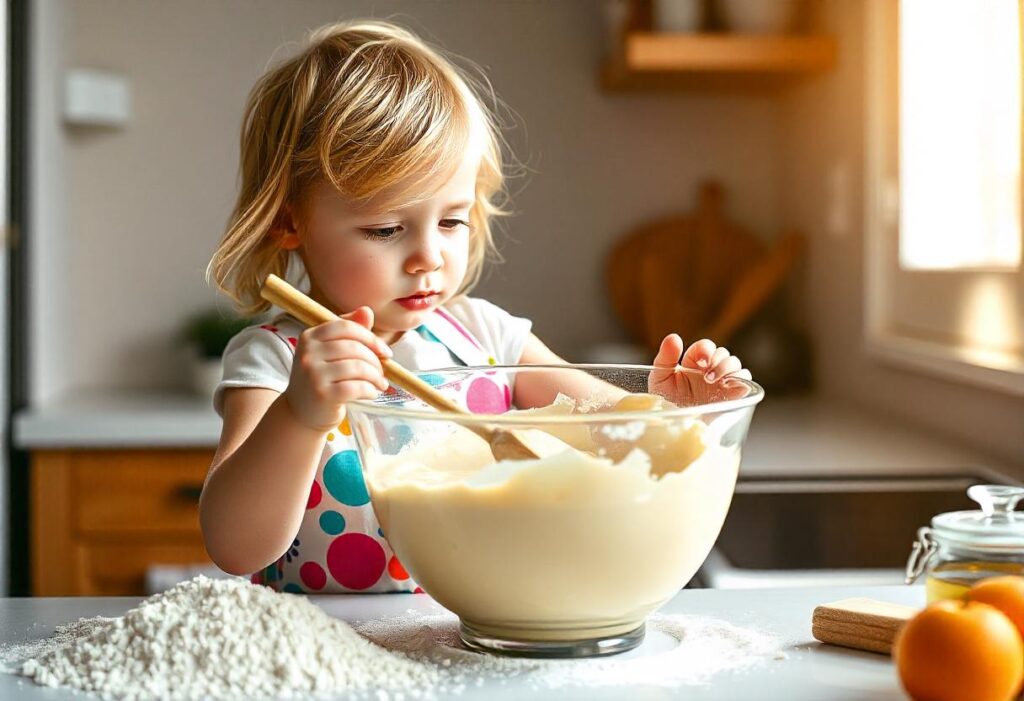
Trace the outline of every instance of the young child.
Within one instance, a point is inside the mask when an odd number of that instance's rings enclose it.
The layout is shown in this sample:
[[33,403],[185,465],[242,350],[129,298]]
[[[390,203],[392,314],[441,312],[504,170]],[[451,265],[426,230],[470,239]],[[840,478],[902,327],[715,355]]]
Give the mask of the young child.
[[[223,380],[213,401],[224,422],[220,443],[202,493],[199,516],[208,553],[221,568],[280,590],[311,593],[410,591],[416,587],[391,550],[374,516],[344,409],[347,401],[374,398],[387,389],[379,357],[391,357],[412,370],[474,365],[565,362],[531,333],[531,324],[482,299],[467,297],[493,245],[491,226],[503,185],[501,142],[493,119],[459,68],[407,31],[383,21],[335,24],[316,31],[302,52],[265,74],[253,89],[246,109],[241,142],[241,189],[229,227],[210,264],[211,279],[249,314],[268,309],[258,290],[268,273],[284,276],[290,259],[298,256],[308,275],[311,296],[343,317],[308,330],[287,315],[237,334],[225,351]],[[729,352],[704,339],[684,350],[679,335],[666,336],[655,361],[666,385],[678,380],[677,364],[704,371],[704,383],[749,374]],[[460,400],[472,411],[493,412],[549,404],[555,393],[535,378],[520,377],[513,387],[475,382]]]

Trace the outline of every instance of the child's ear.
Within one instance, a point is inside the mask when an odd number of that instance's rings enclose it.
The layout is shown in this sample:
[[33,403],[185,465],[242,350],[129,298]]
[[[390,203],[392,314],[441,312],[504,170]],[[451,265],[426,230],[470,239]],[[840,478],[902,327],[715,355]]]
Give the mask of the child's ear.
[[276,217],[271,229],[271,233],[281,248],[289,251],[298,249],[301,244],[291,205],[286,203]]

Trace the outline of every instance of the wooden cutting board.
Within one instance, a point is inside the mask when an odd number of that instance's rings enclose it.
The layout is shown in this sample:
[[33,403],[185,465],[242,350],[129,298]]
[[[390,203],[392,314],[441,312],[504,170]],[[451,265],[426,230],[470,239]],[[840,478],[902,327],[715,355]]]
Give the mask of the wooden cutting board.
[[697,208],[692,214],[664,219],[644,226],[622,238],[610,252],[607,265],[607,283],[613,309],[634,339],[655,350],[667,333],[678,332],[688,343],[715,330],[719,335],[718,341],[723,342],[721,325],[715,327],[722,310],[729,311],[725,330],[731,332],[754,311],[759,302],[743,292],[738,300],[735,295],[737,282],[748,272],[756,273],[746,289],[764,297],[781,281],[780,268],[792,262],[791,241],[780,256],[758,269],[754,265],[768,259],[766,246],[742,227],[727,219],[723,212],[723,190],[717,182],[707,181],[701,185]]
[[712,322],[700,335],[724,344],[767,302],[783,283],[797,261],[805,245],[804,236],[794,232],[781,236],[766,255],[747,267],[734,283],[727,298]]
[[890,655],[898,631],[920,610],[914,607],[879,601],[867,598],[850,598],[815,607],[812,617],[812,635],[819,641],[850,648]]

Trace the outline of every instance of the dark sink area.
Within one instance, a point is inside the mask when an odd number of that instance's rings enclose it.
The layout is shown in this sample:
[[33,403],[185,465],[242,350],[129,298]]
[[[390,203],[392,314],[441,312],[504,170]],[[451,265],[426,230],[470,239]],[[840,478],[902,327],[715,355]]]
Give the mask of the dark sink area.
[[803,572],[809,584],[832,580],[838,584],[855,577],[893,583],[901,582],[903,569],[919,528],[928,525],[934,515],[948,511],[978,509],[978,505],[966,496],[966,489],[974,483],[1010,483],[993,475],[906,476],[875,476],[831,478],[783,478],[755,477],[742,480],[737,486],[733,502],[715,547],[698,576],[696,586],[763,586],[799,584]]

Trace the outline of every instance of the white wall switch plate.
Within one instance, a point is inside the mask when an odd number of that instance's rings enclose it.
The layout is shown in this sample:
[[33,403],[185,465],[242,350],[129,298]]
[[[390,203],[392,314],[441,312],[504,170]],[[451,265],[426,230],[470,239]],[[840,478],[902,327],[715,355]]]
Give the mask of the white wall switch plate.
[[131,99],[128,79],[122,75],[89,69],[70,69],[65,76],[64,107],[64,119],[67,124],[94,126],[119,127],[127,124],[131,115]]

